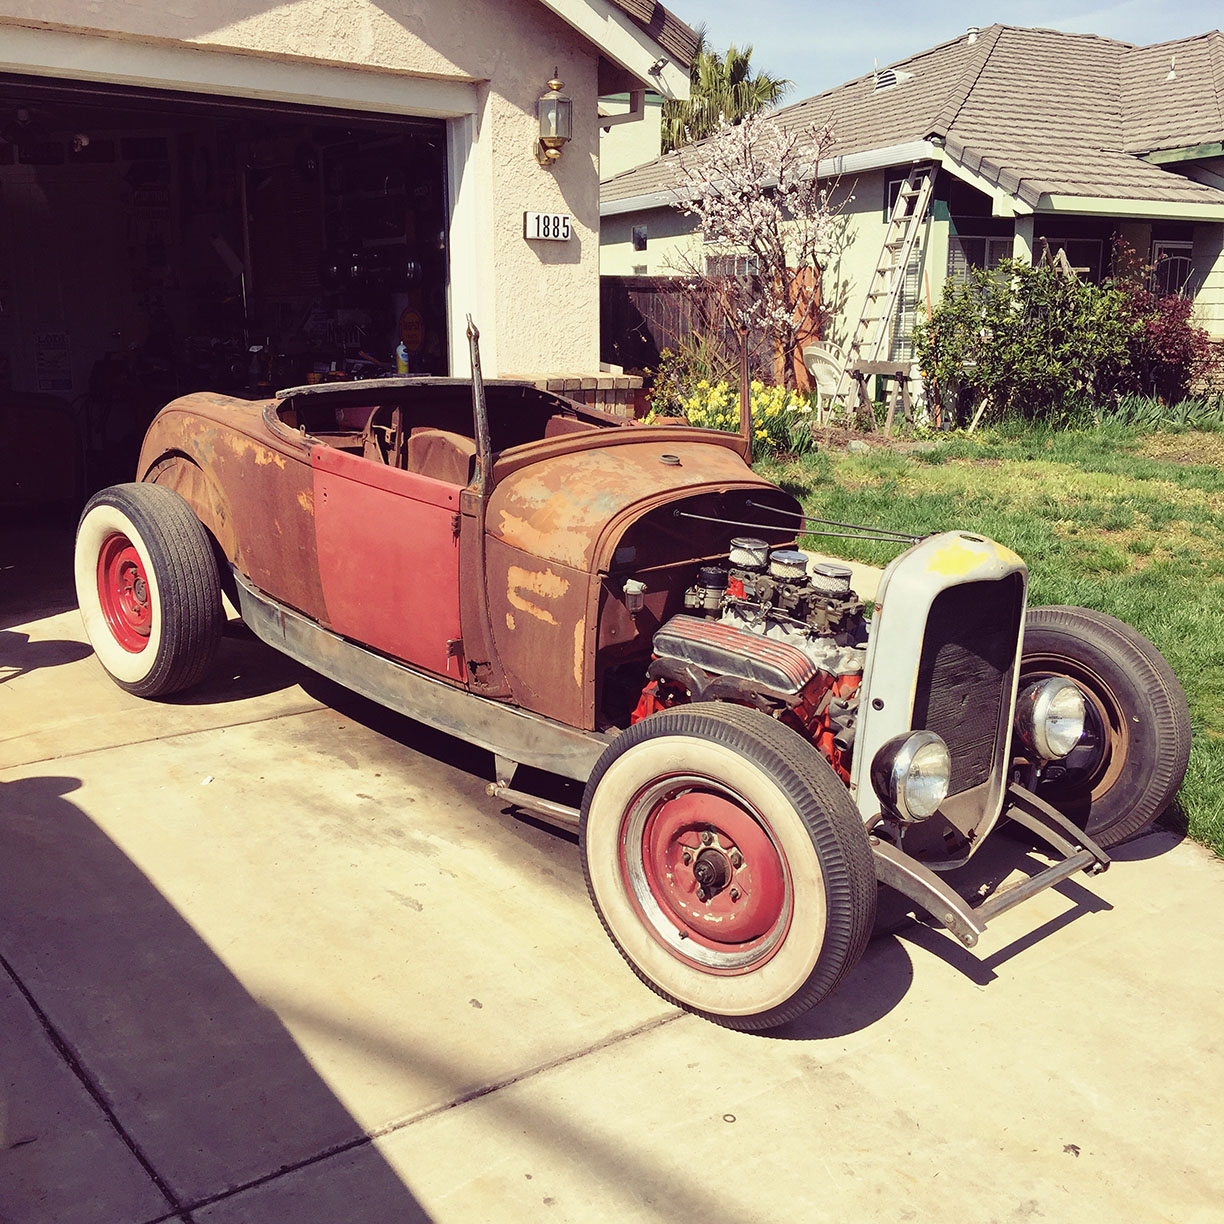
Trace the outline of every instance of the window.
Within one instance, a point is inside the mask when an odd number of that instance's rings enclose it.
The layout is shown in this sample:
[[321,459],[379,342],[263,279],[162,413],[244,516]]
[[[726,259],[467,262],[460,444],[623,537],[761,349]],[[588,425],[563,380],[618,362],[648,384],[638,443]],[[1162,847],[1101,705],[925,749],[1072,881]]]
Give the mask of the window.
[[742,278],[759,275],[759,259],[755,256],[731,255],[705,256],[705,275],[717,277]]
[[990,270],[997,267],[1002,259],[1010,257],[1013,253],[1013,239],[1008,237],[950,236],[947,267],[947,277],[951,280],[965,280],[971,268]]
[[[883,219],[886,223],[891,219],[901,190],[905,186],[908,172],[897,177],[886,177],[885,182],[885,188],[883,206]],[[915,200],[911,198],[907,202],[905,212],[901,215],[906,218],[913,212]],[[930,204],[928,204],[928,213],[930,210]]]
[[1193,272],[1192,243],[1188,241],[1157,240],[1152,243],[1152,288],[1154,292],[1163,295],[1193,296],[1188,284]]
[[891,338],[888,353],[888,360],[909,362],[913,359],[913,334],[917,321],[917,307],[921,291],[924,251],[916,244],[906,268],[905,275],[892,317]]
[[1069,266],[1083,279],[1098,285],[1103,277],[1102,257],[1104,243],[1099,239],[1060,239],[1052,237],[1041,237],[1036,240],[1034,251],[1034,262],[1038,262],[1043,256],[1047,247],[1051,258],[1064,250]]
[[633,250],[638,251],[643,251],[647,249],[647,241],[648,233],[646,225],[636,225],[632,227],[632,242]]

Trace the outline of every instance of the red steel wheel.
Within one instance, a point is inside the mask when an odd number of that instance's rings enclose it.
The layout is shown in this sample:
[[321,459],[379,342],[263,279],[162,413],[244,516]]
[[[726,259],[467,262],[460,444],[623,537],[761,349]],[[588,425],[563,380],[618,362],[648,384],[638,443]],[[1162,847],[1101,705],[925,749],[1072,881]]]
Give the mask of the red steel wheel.
[[580,838],[589,893],[607,932],[637,975],[661,996],[717,1023],[747,1031],[770,1028],[796,1017],[829,996],[858,961],[871,930],[877,885],[867,835],[844,785],[817,750],[795,732],[757,711],[734,705],[701,703],[655,714],[617,736],[598,763],[584,792]]
[[124,649],[136,653],[148,647],[152,620],[148,580],[139,554],[128,538],[116,532],[105,540],[99,553],[97,569],[98,597],[105,621],[115,639]]
[[[769,835],[763,817],[713,789],[701,779],[681,778],[666,781],[639,800],[626,820],[641,826],[641,852],[622,855],[622,871],[637,895],[638,891],[632,868],[640,861],[647,891],[636,896],[643,914],[670,924],[674,932],[715,955],[704,959],[716,968],[720,958],[732,957],[745,965],[767,955],[785,933],[790,914],[791,889],[785,860]],[[622,849],[634,848],[637,828],[629,828],[622,838]],[[732,972],[739,966],[728,963],[724,967]]]

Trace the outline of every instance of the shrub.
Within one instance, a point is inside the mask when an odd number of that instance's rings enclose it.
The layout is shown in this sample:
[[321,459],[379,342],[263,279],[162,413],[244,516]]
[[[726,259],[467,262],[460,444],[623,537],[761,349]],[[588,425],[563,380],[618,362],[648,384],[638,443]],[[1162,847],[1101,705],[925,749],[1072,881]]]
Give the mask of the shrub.
[[945,283],[941,303],[915,331],[916,353],[925,378],[945,406],[956,405],[958,415],[966,418],[970,402],[988,401],[996,418],[1017,415],[1058,424],[1071,418],[1086,395],[1095,398],[1118,392],[1127,367],[1137,325],[1118,286],[1084,282],[1051,265],[1031,266],[1020,261],[1004,260],[993,270],[974,269],[966,280]]
[[1172,403],[1184,399],[1192,386],[1202,380],[1210,380],[1220,369],[1220,355],[1206,331],[1191,321],[1193,301],[1175,294],[1157,295],[1144,285],[1134,282],[1123,284],[1122,289],[1128,307],[1137,324],[1132,354],[1132,365],[1138,390]]
[[940,303],[915,332],[916,352],[923,374],[942,406],[964,421],[973,408],[985,405],[997,421],[1014,416],[1058,425],[1101,412],[1127,394],[1142,393],[1170,402],[1183,400],[1191,386],[1217,373],[1221,357],[1205,331],[1191,322],[1192,302],[1176,295],[1157,295],[1148,286],[1148,268],[1138,268],[1120,249],[1117,259],[1122,274],[1098,287],[1050,263],[1034,266],[1008,259],[993,270],[974,269],[966,280],[946,283]]

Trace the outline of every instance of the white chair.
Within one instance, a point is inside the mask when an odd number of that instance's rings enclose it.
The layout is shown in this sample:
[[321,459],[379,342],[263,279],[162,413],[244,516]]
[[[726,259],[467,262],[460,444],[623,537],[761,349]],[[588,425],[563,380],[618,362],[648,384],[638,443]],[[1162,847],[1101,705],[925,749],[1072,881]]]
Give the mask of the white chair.
[[816,421],[822,425],[827,424],[831,418],[834,407],[833,398],[836,394],[844,365],[844,355],[839,347],[829,342],[806,346],[802,350],[802,360],[812,380],[816,394]]

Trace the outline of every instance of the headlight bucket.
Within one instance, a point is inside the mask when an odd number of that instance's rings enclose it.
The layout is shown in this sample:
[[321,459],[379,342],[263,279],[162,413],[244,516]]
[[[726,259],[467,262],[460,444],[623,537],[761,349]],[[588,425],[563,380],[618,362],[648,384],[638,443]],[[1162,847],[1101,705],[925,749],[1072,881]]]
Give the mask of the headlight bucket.
[[873,760],[870,773],[873,789],[887,811],[905,823],[916,823],[934,814],[947,796],[951,773],[950,753],[943,739],[931,730],[917,730],[895,736],[880,747]]
[[1018,696],[1014,722],[1015,731],[1027,751],[1041,760],[1056,760],[1067,756],[1079,742],[1083,734],[1087,709],[1086,699],[1081,688],[1067,677],[1052,677],[1028,684]]

